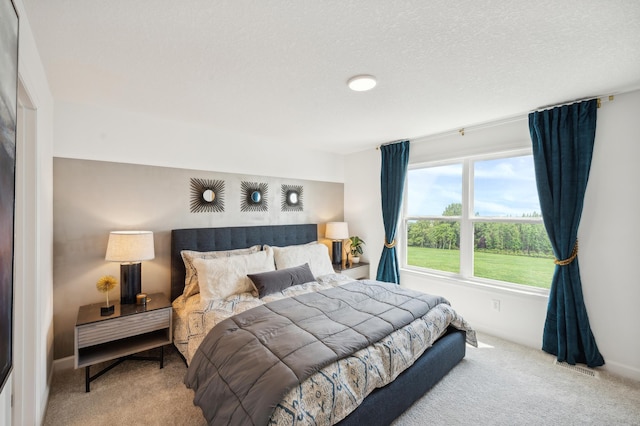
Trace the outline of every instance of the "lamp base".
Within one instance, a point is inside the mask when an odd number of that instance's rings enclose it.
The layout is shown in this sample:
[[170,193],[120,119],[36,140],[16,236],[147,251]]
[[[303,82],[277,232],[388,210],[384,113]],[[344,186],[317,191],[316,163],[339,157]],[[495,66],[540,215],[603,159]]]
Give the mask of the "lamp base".
[[332,243],[332,263],[336,265],[341,265],[342,263],[342,241],[340,240],[334,240]]
[[121,278],[120,282],[121,296],[121,304],[136,304],[136,295],[141,292],[141,263],[134,263],[132,264],[121,264]]
[[113,314],[115,310],[115,305],[111,305],[109,306],[105,306],[101,307],[101,316],[109,316]]

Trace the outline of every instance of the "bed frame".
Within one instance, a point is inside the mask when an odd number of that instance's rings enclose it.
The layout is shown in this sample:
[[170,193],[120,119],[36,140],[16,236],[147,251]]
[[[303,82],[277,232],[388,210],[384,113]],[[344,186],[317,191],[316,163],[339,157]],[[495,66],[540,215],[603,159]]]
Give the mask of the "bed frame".
[[[350,425],[388,425],[421,397],[465,357],[465,332],[451,328],[411,366],[385,387],[374,390],[356,410],[338,424],[343,426]],[[182,294],[184,286],[185,268],[180,254],[181,250],[211,251],[244,248],[259,244],[278,246],[302,244],[318,240],[318,226],[314,223],[300,225],[283,225],[180,229],[172,230],[171,249],[171,301]]]

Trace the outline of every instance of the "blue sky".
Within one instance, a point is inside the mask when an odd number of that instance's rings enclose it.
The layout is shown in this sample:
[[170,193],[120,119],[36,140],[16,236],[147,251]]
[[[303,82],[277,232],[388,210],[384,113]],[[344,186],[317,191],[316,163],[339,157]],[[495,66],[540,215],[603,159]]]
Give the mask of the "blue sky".
[[[517,217],[534,212],[540,213],[532,156],[525,156],[474,162],[474,211],[481,216],[513,216]],[[408,176],[408,214],[412,216],[423,215],[441,215],[446,207],[452,203],[462,203],[462,163],[430,168],[410,170]]]

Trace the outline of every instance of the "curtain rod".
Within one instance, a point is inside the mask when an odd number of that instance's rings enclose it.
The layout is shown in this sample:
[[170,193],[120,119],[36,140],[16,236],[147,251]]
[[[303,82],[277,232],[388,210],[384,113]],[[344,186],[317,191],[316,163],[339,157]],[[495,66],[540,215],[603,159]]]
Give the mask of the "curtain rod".
[[579,99],[565,102],[560,104],[556,104],[539,107],[529,112],[535,112],[547,110],[555,108],[560,107],[591,100],[597,99],[597,107],[600,108],[603,102],[610,102],[614,100],[614,95],[610,95],[606,96],[597,96]]
[[381,144],[376,146],[375,149],[378,150],[383,146],[384,146],[401,142],[405,141],[409,141],[408,137],[403,139],[400,139],[393,141]]
[[[597,99],[598,103],[597,107],[600,108],[604,102],[613,102],[615,95],[609,95],[605,96],[598,96],[580,99],[563,103],[546,106],[537,108],[526,113],[522,113],[509,117],[488,122],[476,124],[471,126],[448,130],[438,133],[430,135],[425,135],[418,137],[412,139],[419,140],[426,138],[442,137],[456,132],[463,136],[467,130],[475,130],[493,127],[498,125],[505,124],[522,119],[527,117],[529,113],[539,111],[545,110],[572,104],[590,100]],[[383,146],[403,141],[409,139],[400,139],[398,140],[382,144],[376,146],[375,149],[378,150]]]

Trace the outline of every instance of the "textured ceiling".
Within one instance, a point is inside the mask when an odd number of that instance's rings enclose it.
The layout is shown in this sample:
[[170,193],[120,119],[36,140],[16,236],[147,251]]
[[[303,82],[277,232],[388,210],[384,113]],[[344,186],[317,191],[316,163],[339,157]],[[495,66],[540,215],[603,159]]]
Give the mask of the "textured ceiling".
[[[184,0],[23,0],[55,99],[117,108],[211,126],[236,135],[238,141],[259,140],[272,144],[295,144],[301,147],[339,153],[354,152],[396,139],[418,137],[522,114],[538,107],[640,88],[640,0],[552,0],[522,1],[468,0],[402,1],[376,0],[325,1],[315,0]],[[351,92],[345,84],[351,76],[363,73],[376,75],[379,85],[370,92]]]

